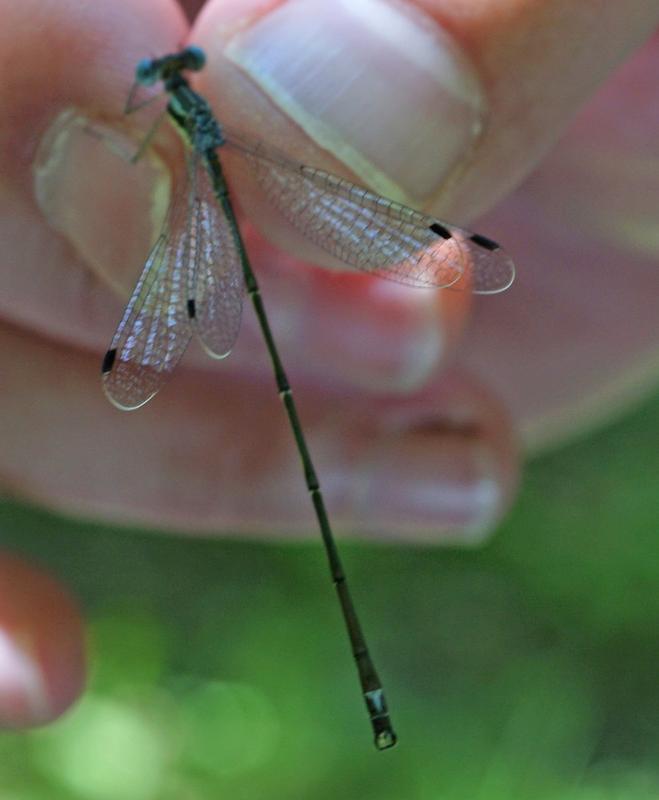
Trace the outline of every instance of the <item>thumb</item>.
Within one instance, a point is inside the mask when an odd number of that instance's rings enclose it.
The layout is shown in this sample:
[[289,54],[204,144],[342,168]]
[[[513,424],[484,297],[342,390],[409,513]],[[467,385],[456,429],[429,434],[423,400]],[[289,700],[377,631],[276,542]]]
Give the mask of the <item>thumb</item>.
[[[659,18],[658,3],[648,0],[608,3],[597,0],[483,0],[477,3],[457,3],[453,0],[333,0],[289,0],[264,4],[261,0],[225,0],[207,3],[191,36],[210,54],[205,89],[228,122],[299,152],[300,160],[340,172],[337,162],[384,195],[459,222],[480,213],[521,180],[556,139],[576,110],[614,67],[648,36]],[[320,159],[309,142],[327,151]]]

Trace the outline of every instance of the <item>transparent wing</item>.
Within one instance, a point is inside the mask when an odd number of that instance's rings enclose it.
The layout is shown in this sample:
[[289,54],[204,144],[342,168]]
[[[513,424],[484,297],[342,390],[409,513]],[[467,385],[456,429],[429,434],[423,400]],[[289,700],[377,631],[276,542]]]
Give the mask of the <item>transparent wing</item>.
[[269,200],[305,237],[344,263],[358,269],[412,286],[445,288],[454,285],[468,270],[472,292],[491,293],[502,291],[514,280],[514,266],[507,254],[493,241],[443,222],[376,194],[339,177],[315,168],[297,164],[275,150],[232,130],[223,128],[228,146],[244,158]]
[[218,202],[214,195],[207,172],[201,159],[197,159],[193,180],[194,190],[194,200],[190,231],[190,246],[193,268],[189,274],[187,309],[191,324],[207,353],[215,358],[224,358],[231,352],[240,328],[244,290],[243,274],[239,250],[241,239],[234,220],[229,218],[218,206]]
[[194,199],[189,190],[189,181],[184,180],[177,187],[163,229],[148,257],[103,361],[102,369],[104,390],[111,402],[121,409],[130,410],[140,407],[153,397],[166,381],[185,351],[190,339],[191,331],[186,305],[186,300],[190,259],[190,226]]

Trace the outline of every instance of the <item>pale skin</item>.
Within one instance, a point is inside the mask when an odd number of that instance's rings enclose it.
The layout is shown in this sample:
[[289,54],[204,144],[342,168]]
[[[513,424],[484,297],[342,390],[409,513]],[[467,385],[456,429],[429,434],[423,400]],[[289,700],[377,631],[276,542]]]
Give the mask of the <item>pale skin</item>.
[[[296,333],[282,345],[320,475],[332,475],[326,494],[339,531],[375,538],[453,542],[485,536],[513,500],[523,448],[551,445],[618,410],[656,381],[659,332],[649,298],[657,296],[656,241],[643,237],[658,187],[651,184],[657,152],[645,87],[659,60],[657,38],[619,76],[609,76],[650,37],[659,20],[658,0],[559,2],[544,0],[415,0],[460,43],[481,77],[491,107],[487,129],[457,184],[426,199],[424,211],[466,224],[492,208],[485,231],[505,243],[517,262],[520,277],[514,291],[480,304],[472,317],[468,293],[379,293],[368,279],[349,283],[295,260],[303,245],[293,235],[276,249],[267,239],[278,236],[268,219],[245,219],[244,235],[256,269],[270,286],[285,278],[269,305],[294,315]],[[301,136],[298,127],[257,90],[225,91],[242,80],[222,55],[222,31],[278,3],[237,0],[206,3],[191,27],[175,0],[129,0],[81,5],[67,0],[16,3],[0,0],[3,114],[0,123],[1,252],[0,333],[2,368],[0,480],[6,493],[76,515],[219,535],[230,530],[268,538],[314,533],[295,458],[265,360],[250,368],[242,354],[259,351],[246,332],[245,349],[220,366],[193,357],[147,410],[123,415],[108,405],[99,388],[99,359],[139,266],[132,258],[87,264],[44,216],[34,199],[32,166],[40,139],[60,110],[75,105],[97,120],[117,125],[136,61],[192,41],[209,51],[209,65],[195,85],[217,109],[262,135],[261,119],[291,156],[354,178],[349,169]],[[29,565],[6,556],[0,559],[0,625],[41,676],[42,697],[30,699],[21,665],[0,682],[0,726],[21,728],[56,718],[81,693],[84,682],[83,623],[65,589]],[[425,346],[429,323],[448,346],[410,382],[408,355]],[[606,87],[547,161],[541,161],[580,109],[606,80]],[[410,505],[421,480],[433,490],[437,503],[431,511]],[[495,498],[484,505],[474,464],[486,462]],[[359,503],[349,488],[368,480],[370,503]],[[165,166],[180,157],[176,145],[159,150]],[[110,224],[108,236],[124,245],[130,234]],[[541,163],[530,188],[510,192]],[[323,359],[329,380],[321,381],[313,359]],[[250,208],[234,175],[237,200]],[[50,625],[43,625],[42,606],[48,605]]]

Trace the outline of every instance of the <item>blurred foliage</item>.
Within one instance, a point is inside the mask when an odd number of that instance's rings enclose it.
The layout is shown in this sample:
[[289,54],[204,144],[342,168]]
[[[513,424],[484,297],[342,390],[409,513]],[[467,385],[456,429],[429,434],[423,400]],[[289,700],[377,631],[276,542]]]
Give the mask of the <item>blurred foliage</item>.
[[659,564],[657,535],[659,531],[659,401],[655,400],[615,426],[528,465],[519,503],[488,546],[477,550],[343,543],[342,549],[362,617],[385,682],[400,740],[399,748],[380,754],[374,750],[320,544],[273,544],[169,537],[75,522],[9,503],[0,506],[1,545],[38,559],[77,591],[90,620],[93,663],[88,696],[57,724],[34,733],[0,737],[0,800],[205,800],[211,798],[410,800],[654,800],[659,797]]

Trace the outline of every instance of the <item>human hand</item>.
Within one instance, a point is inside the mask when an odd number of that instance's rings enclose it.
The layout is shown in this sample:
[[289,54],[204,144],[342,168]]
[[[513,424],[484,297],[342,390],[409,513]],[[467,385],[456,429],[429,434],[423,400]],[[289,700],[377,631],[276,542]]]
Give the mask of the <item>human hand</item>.
[[[73,106],[121,131],[119,115],[138,58],[172,51],[188,38],[206,49],[210,63],[197,83],[221,117],[266,139],[300,160],[366,180],[449,221],[467,222],[513,188],[554,142],[569,119],[611,69],[652,31],[659,15],[656,2],[601,9],[602,3],[491,2],[465,8],[453,2],[418,2],[458,43],[476,73],[465,79],[461,57],[451,56],[452,93],[434,72],[438,62],[429,19],[409,23],[412,46],[368,27],[379,15],[340,20],[339,3],[313,34],[308,21],[324,19],[315,1],[297,4],[306,14],[276,29],[277,12],[263,18],[267,41],[282,45],[276,80],[298,83],[315,67],[306,133],[298,107],[294,123],[264,80],[259,54],[267,51],[255,25],[236,25],[259,8],[281,5],[261,2],[208,3],[190,35],[176,4],[142,0],[89,7],[54,1],[4,9],[1,48],[6,62],[1,140],[4,262],[0,306],[4,350],[2,478],[7,491],[74,513],[180,528],[286,534],[310,531],[308,501],[268,369],[249,324],[234,356],[221,366],[192,359],[150,407],[124,417],[108,405],[99,389],[98,363],[148,246],[149,201],[179,150],[161,147],[159,160],[129,169],[83,143],[67,164],[50,161],[35,181],[33,165],[41,141],[60,112]],[[510,501],[516,481],[514,429],[540,441],[563,435],[577,400],[582,408],[607,385],[633,374],[658,338],[651,307],[652,243],[634,236],[651,210],[652,172],[632,169],[638,157],[623,153],[629,131],[611,120],[628,120],[637,146],[650,156],[654,130],[640,92],[657,50],[648,49],[630,87],[597,101],[595,127],[586,115],[567,144],[570,160],[554,154],[550,176],[541,172],[493,215],[482,230],[503,242],[518,262],[519,280],[507,296],[482,300],[450,370],[440,369],[462,335],[469,312],[466,293],[412,292],[363,278],[347,279],[303,266],[266,243],[247,221],[246,241],[262,282],[331,510],[343,530],[381,537],[467,541],[488,532]],[[620,167],[613,194],[596,183],[612,164]],[[560,219],[560,204],[583,197],[568,219]],[[335,85],[346,62],[358,80]],[[433,124],[442,140],[423,140],[422,132]],[[388,53],[374,77],[369,58]],[[396,35],[406,30],[401,18],[385,30]],[[234,180],[235,193],[247,210],[251,203]],[[485,123],[481,137],[471,137],[480,119]],[[339,148],[345,164],[329,154]]]

